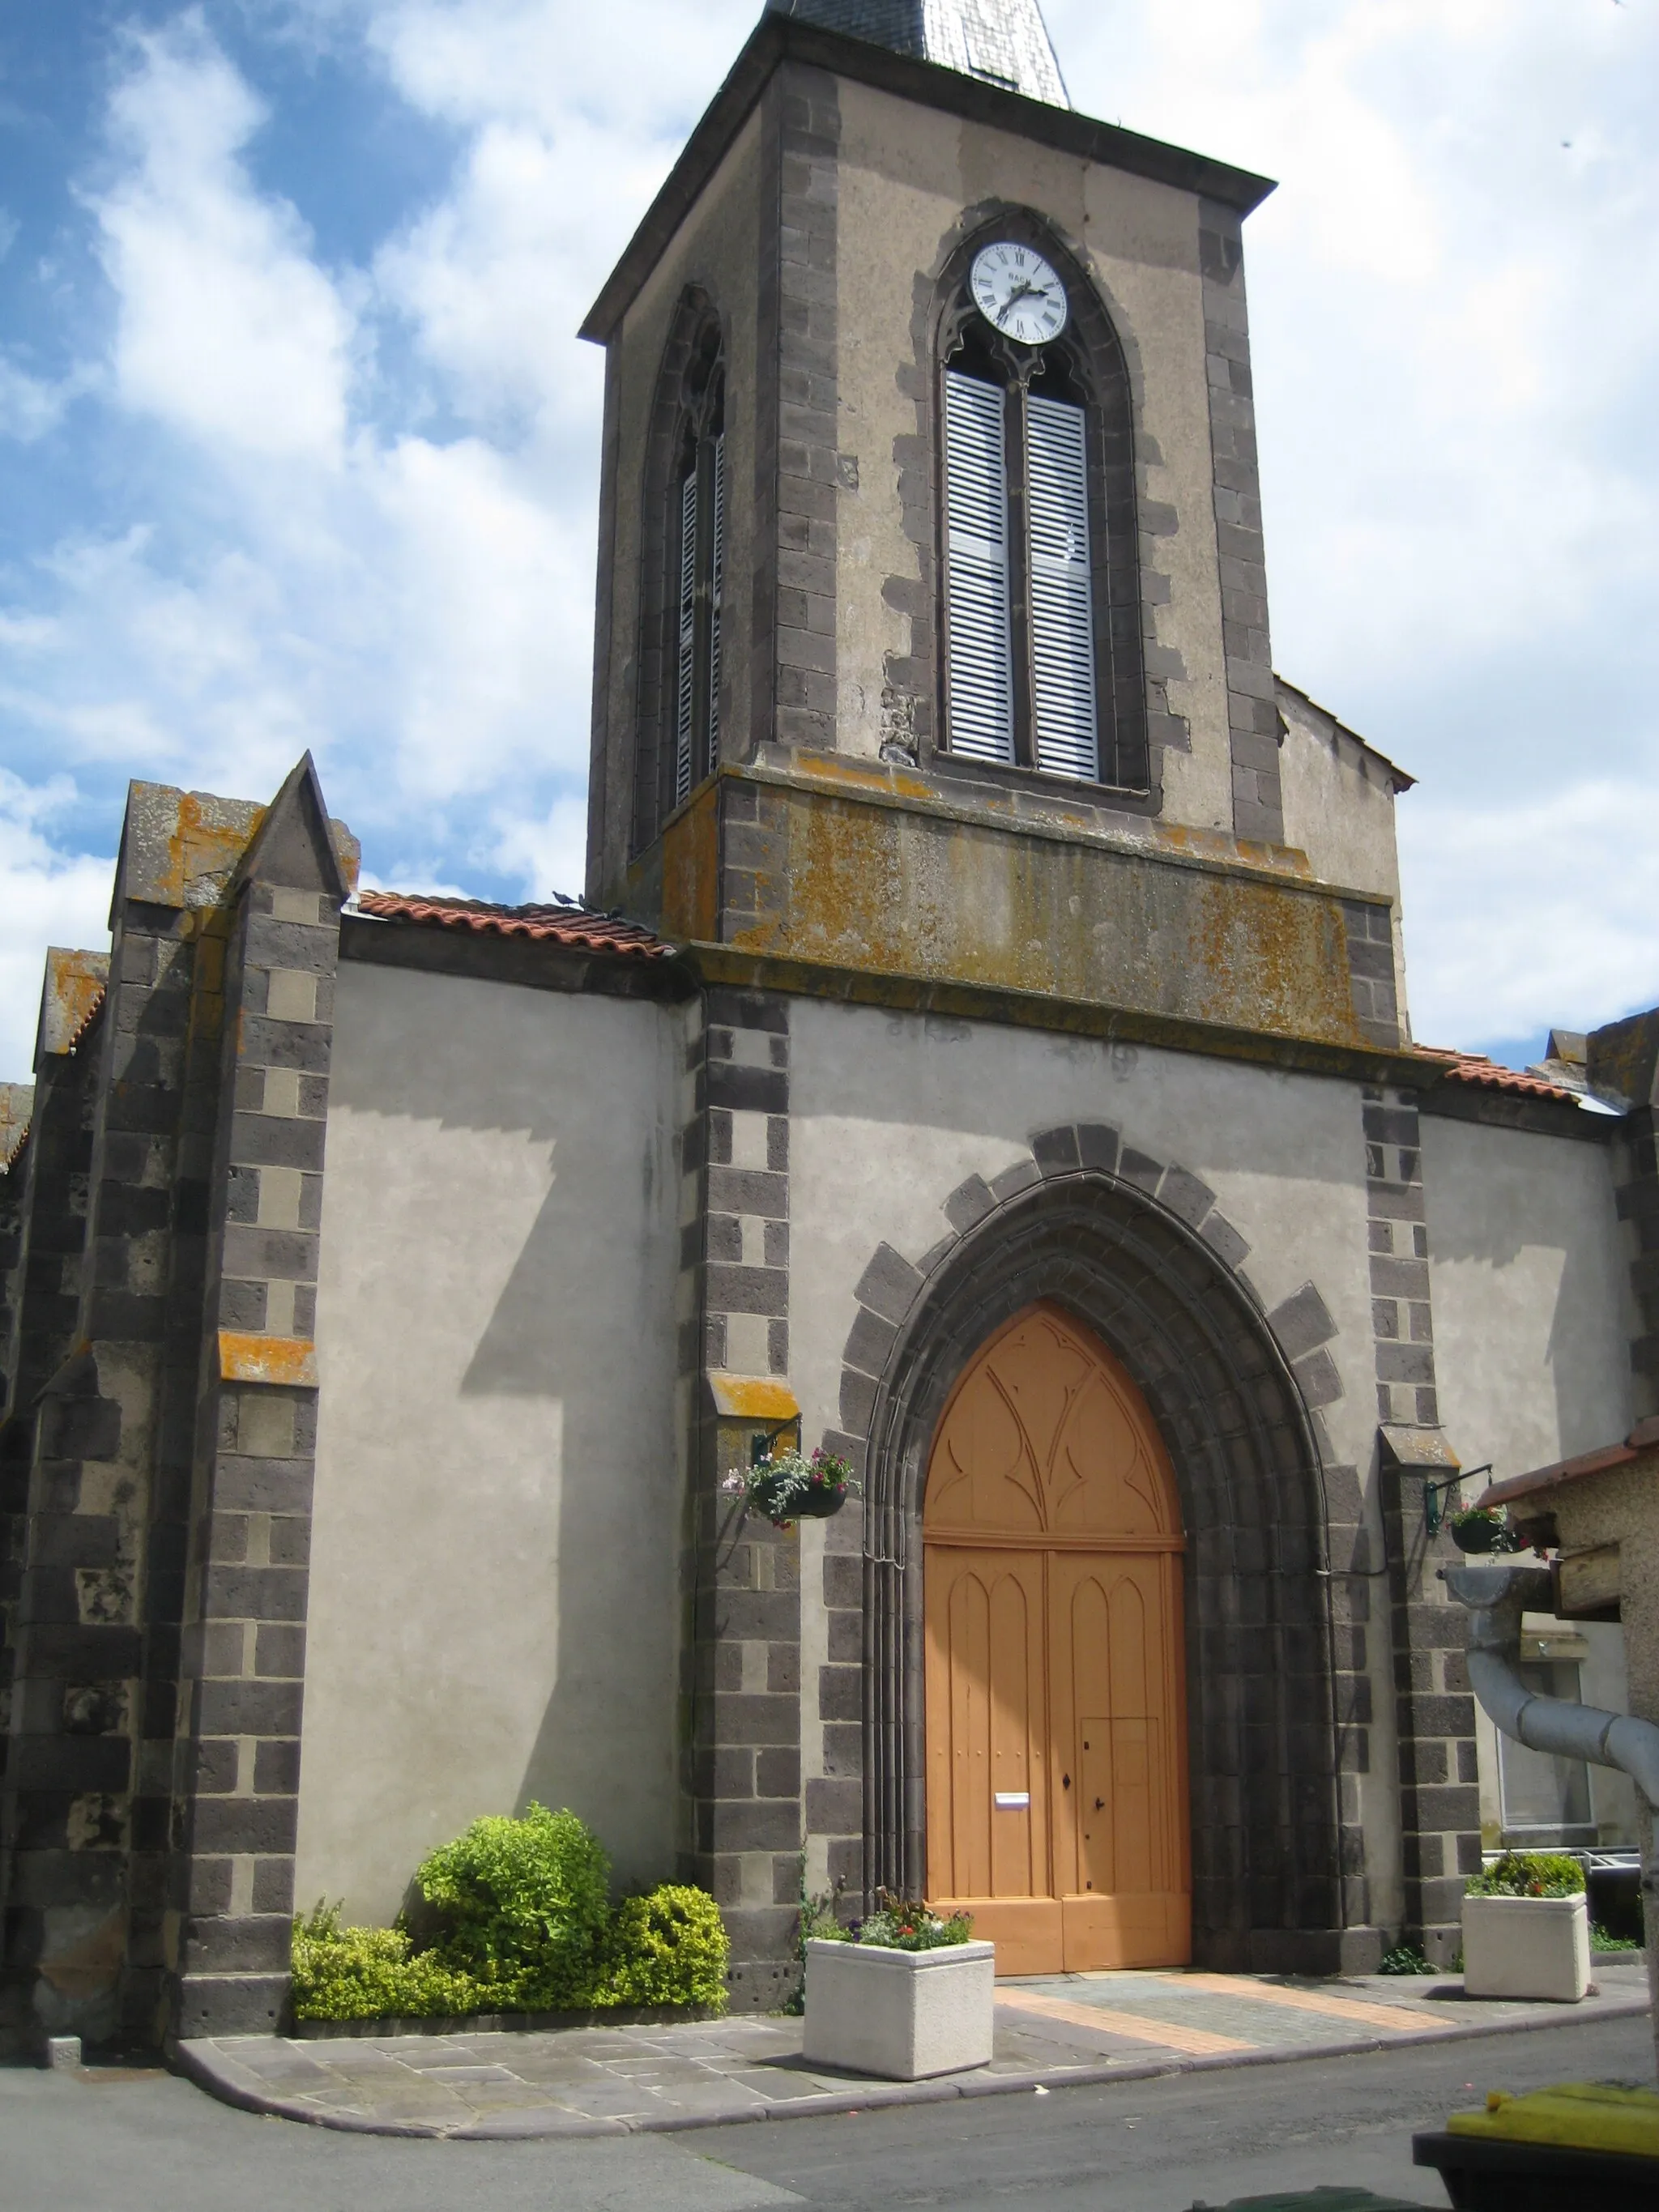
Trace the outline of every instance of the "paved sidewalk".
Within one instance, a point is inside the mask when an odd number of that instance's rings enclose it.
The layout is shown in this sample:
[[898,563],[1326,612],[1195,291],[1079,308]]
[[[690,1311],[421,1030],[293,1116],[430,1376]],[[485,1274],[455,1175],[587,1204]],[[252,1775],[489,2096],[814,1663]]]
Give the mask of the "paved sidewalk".
[[354,2132],[467,2139],[652,2132],[1033,2090],[1187,2070],[1263,2063],[1506,2033],[1646,2011],[1645,1968],[1597,1959],[1598,1992],[1575,2007],[1468,2000],[1456,1977],[1304,1981],[1185,1972],[1086,1974],[999,1983],[994,2057],[990,2067],[927,2082],[884,2083],[805,2064],[800,2020],[744,2014],[718,2021],[535,2033],[444,2033],[381,2038],[230,2038],[188,2041],[179,2048],[183,2070],[215,2095],[244,2108]]

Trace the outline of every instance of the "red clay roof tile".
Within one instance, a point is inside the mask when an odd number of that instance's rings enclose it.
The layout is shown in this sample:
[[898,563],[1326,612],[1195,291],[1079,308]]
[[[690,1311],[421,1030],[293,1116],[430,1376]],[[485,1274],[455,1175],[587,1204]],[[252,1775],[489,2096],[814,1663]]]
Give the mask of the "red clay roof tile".
[[671,958],[674,947],[644,927],[617,916],[563,905],[526,904],[514,907],[458,897],[404,894],[390,891],[364,891],[356,898],[357,911],[377,919],[477,933],[521,938],[614,957],[643,959]]
[[1415,1050],[1433,1060],[1447,1063],[1443,1079],[1488,1090],[1505,1091],[1574,1104],[1579,1103],[1578,1093],[1546,1079],[1504,1066],[1483,1055],[1419,1045]]

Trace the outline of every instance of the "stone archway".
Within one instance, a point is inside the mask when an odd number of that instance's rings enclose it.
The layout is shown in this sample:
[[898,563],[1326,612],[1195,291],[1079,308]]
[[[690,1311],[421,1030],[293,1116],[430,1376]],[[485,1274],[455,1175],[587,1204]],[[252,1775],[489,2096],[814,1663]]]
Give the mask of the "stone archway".
[[1073,1315],[1109,1348],[1143,1395],[1170,1455],[1188,1534],[1185,1591],[1194,1960],[1213,1967],[1332,1971],[1340,1964],[1343,1872],[1322,1462],[1311,1411],[1342,1389],[1327,1345],[1336,1330],[1310,1285],[1268,1316],[1240,1270],[1249,1249],[1198,1177],[1122,1146],[1115,1130],[1081,1124],[1034,1137],[1032,1158],[988,1184],[975,1177],[945,1202],[954,1232],[915,1265],[884,1247],[866,1272],[843,1376],[842,1426],[864,1458],[864,1884],[918,1890],[926,1881],[921,1504],[930,1441],[951,1388],[997,1326],[1042,1300]]

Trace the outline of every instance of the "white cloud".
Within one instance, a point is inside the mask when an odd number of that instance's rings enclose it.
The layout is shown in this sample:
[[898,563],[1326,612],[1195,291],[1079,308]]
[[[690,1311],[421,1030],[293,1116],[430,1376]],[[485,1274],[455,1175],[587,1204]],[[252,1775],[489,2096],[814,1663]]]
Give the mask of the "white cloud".
[[1403,800],[1402,866],[1405,929],[1411,965],[1413,1032],[1426,1043],[1468,1047],[1474,1041],[1529,1042],[1551,1024],[1583,1031],[1659,1000],[1659,855],[1650,836],[1629,836],[1631,823],[1650,825],[1659,817],[1659,783],[1635,787],[1604,780],[1585,781],[1550,798],[1469,809],[1430,802],[1418,811],[1419,793]]
[[66,854],[52,844],[43,827],[73,802],[76,793],[65,778],[42,787],[32,787],[0,768],[0,1066],[9,1079],[27,1079],[33,1055],[40,994],[43,951],[50,944],[95,951],[108,947],[107,918],[113,866],[113,857]]
[[592,235],[582,228],[581,213],[608,170],[609,136],[589,121],[574,119],[555,140],[524,125],[493,122],[479,129],[448,196],[384,250],[375,269],[384,292],[418,327],[423,356],[447,376],[461,404],[488,420],[506,410],[534,416],[544,410],[583,434],[597,419],[603,362],[597,349],[573,346],[574,332],[597,287]]
[[615,167],[616,144],[660,143],[671,159],[760,17],[759,0],[707,0],[696,9],[662,5],[662,0],[613,0],[604,9],[573,7],[565,0],[345,0],[349,11],[361,14],[404,94],[422,111],[463,125],[520,124],[555,136],[581,115],[592,117],[611,140],[611,167],[592,186],[625,209],[640,180]]
[[76,387],[77,379],[56,383],[33,376],[0,356],[0,436],[30,444],[57,428]]
[[121,305],[114,362],[121,400],[211,444],[268,456],[331,459],[344,434],[349,317],[331,282],[312,262],[306,230],[289,205],[252,192],[239,158],[265,112],[210,38],[196,10],[161,32],[132,40],[133,65],[111,100],[111,140],[127,164],[118,181],[95,199],[106,269]]
[[590,549],[532,495],[507,458],[477,439],[441,447],[410,437],[376,459],[364,490],[372,507],[360,524],[381,566],[387,720],[396,731],[402,791],[415,802],[496,788],[521,774],[580,771],[587,753],[586,670],[591,652],[592,569]]
[[548,902],[560,896],[581,896],[586,868],[586,808],[585,795],[576,794],[558,798],[540,819],[518,820],[502,816],[498,822],[500,858],[504,866],[521,874],[528,886],[527,896],[532,902]]
[[[574,453],[556,441],[435,440],[352,416],[377,398],[374,316],[397,292],[359,276],[337,283],[317,265],[293,211],[258,192],[240,157],[263,112],[194,15],[134,44],[111,107],[115,170],[93,199],[117,307],[112,400],[130,416],[163,422],[148,501],[156,519],[114,532],[67,535],[34,562],[35,591],[0,605],[0,708],[37,743],[75,759],[242,793],[269,791],[307,744],[316,750],[332,799],[367,830],[396,834],[420,825],[441,845],[443,811],[461,799],[483,817],[502,787],[580,774],[586,761],[592,583],[590,512],[597,465],[597,377],[567,378],[549,319],[526,313],[551,218],[521,213],[519,242],[484,267],[466,267],[488,226],[458,199],[459,246],[451,224],[425,261],[411,243],[387,260],[432,324],[431,363],[463,412],[469,375],[483,389],[492,349],[521,324],[530,329],[496,380],[535,411],[561,403],[580,418]],[[507,177],[491,187],[503,217],[515,198]]]

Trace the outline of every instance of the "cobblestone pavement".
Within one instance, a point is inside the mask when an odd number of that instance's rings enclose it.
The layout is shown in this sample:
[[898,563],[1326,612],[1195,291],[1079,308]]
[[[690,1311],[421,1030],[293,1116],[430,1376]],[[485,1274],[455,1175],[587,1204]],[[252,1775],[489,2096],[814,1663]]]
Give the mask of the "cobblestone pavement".
[[1574,2007],[1468,1999],[1457,1978],[1303,1980],[1184,1972],[1084,1974],[999,1983],[994,2057],[990,2067],[927,2082],[884,2083],[805,2064],[799,2020],[744,2014],[720,2021],[520,2033],[446,2031],[386,2037],[228,2038],[181,2045],[183,2069],[211,2094],[246,2108],[352,2131],[457,2138],[625,2134],[817,2114],[1350,2052],[1642,2013],[1648,2004],[1644,1967],[1597,1960],[1598,1992]]

